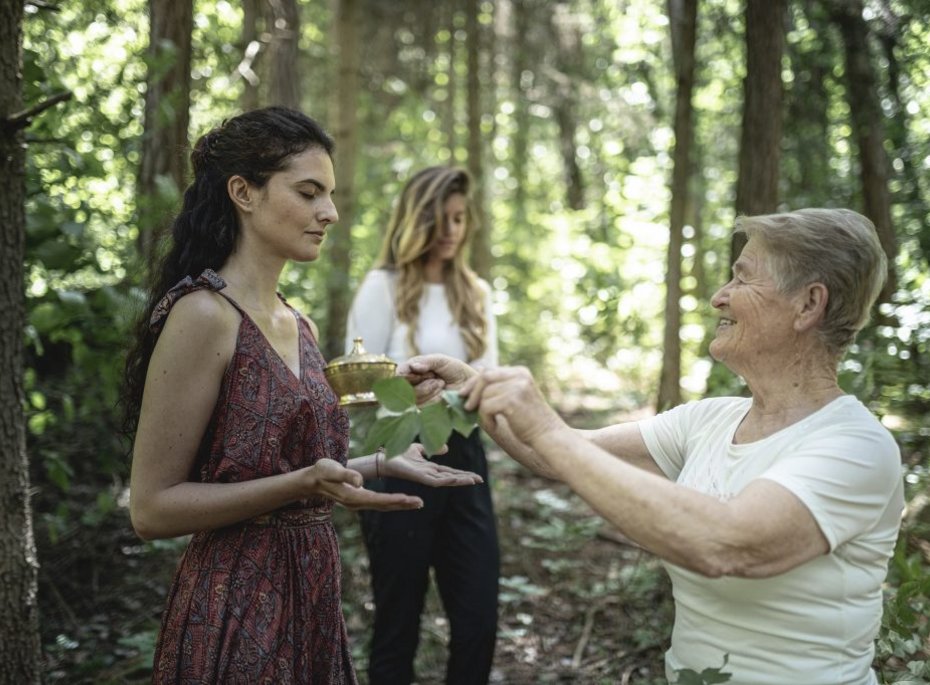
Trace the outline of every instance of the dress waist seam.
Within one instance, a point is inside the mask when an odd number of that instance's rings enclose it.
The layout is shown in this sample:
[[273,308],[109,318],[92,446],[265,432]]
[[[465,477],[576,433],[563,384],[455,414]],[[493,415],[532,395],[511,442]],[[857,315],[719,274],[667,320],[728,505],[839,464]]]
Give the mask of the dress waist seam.
[[249,524],[267,527],[290,528],[300,528],[325,524],[331,521],[331,512],[308,508],[299,509],[285,509],[273,511],[253,518],[245,522]]

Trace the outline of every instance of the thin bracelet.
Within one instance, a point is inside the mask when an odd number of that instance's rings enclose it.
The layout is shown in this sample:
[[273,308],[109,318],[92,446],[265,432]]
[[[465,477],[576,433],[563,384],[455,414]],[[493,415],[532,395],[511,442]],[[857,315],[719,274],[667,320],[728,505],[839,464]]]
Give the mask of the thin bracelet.
[[379,447],[375,455],[375,462],[376,478],[381,478],[380,465],[385,453],[383,447]]

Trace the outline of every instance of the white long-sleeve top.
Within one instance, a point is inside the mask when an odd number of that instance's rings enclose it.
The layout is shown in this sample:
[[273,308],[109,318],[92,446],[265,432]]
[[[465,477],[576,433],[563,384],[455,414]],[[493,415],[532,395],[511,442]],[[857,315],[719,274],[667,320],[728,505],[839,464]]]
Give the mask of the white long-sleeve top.
[[[365,349],[370,353],[383,354],[399,363],[414,355],[408,344],[408,325],[397,320],[395,305],[395,285],[397,274],[390,271],[378,269],[369,272],[360,285],[349,313],[346,329],[346,352],[351,351],[354,338],[362,336]],[[498,352],[496,322],[493,312],[490,286],[484,280],[478,279],[485,298],[484,312],[487,318],[487,345],[484,354],[478,359],[470,359],[460,328],[453,318],[443,284],[424,283],[424,291],[422,296],[415,340],[420,354],[441,353],[469,363],[475,367],[495,367],[498,363]]]

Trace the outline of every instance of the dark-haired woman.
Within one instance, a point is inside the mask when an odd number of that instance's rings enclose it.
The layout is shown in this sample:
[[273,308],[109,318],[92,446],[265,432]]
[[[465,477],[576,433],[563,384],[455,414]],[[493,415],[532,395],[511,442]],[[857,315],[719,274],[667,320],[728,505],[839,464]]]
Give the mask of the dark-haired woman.
[[333,142],[315,121],[291,109],[269,108],[234,117],[198,140],[192,154],[195,179],[188,189],[127,364],[125,399],[128,429],[135,432],[131,484],[131,515],[134,528],[145,540],[193,534],[170,592],[155,655],[153,683],[355,683],[340,602],[339,552],[330,514],[334,501],[353,508],[408,509],[423,506],[417,497],[363,490],[362,478],[388,474],[432,485],[474,484],[477,476],[430,464],[415,445],[402,457],[386,462],[377,454],[354,459],[347,468],[348,418],[325,379],[315,324],[289,306],[277,292],[278,277],[287,261],[310,262],[318,257],[327,231],[338,218],[334,203]]
[[[499,565],[499,551],[486,456],[478,429],[466,438],[453,433],[446,454],[436,458],[438,463],[480,474],[486,481],[478,487],[445,491],[428,491],[419,485],[387,476],[370,483],[372,489],[421,497],[426,505],[421,510],[385,515],[375,511],[363,512],[361,518],[371,565],[375,617],[368,672],[370,685],[406,685],[415,679],[414,668],[422,612],[431,568],[451,627],[445,685],[485,685],[490,677],[496,638]],[[433,166],[416,172],[403,187],[385,232],[376,268],[367,274],[356,295],[347,324],[347,342],[360,334],[370,352],[383,353],[401,363],[415,354],[442,352],[478,368],[496,367],[498,352],[490,286],[468,267],[465,247],[476,226],[470,197],[471,181],[466,169],[450,166]]]

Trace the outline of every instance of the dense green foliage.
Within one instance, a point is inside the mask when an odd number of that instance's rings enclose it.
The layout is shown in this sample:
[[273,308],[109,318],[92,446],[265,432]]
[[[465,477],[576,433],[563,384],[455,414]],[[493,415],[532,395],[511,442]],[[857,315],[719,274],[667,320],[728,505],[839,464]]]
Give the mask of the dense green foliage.
[[359,428],[359,424],[366,423],[361,454],[370,454],[380,447],[384,447],[385,457],[390,458],[404,453],[417,437],[429,455],[437,454],[446,444],[453,430],[466,437],[477,427],[477,412],[464,410],[464,401],[457,392],[445,391],[439,399],[417,407],[415,392],[409,382],[402,378],[395,377],[381,380],[375,383],[373,389],[378,402],[377,417],[369,422],[354,420],[354,428]]
[[[486,142],[484,167],[502,360],[531,366],[566,414],[625,411],[652,402],[660,360],[674,91],[665,5],[644,0],[547,3],[525,0],[524,31],[514,33],[511,3],[482,3],[480,20],[484,44],[481,134]],[[61,3],[54,12],[27,4],[24,67],[25,103],[68,89],[74,99],[38,117],[29,130],[26,285],[28,430],[40,546],[47,561],[61,540],[123,514],[129,447],[120,437],[116,400],[129,326],[140,304],[143,267],[136,254],[136,189],[146,72],[161,65],[146,63],[147,5],[140,0]],[[892,171],[890,182],[899,248],[899,291],[843,361],[841,383],[871,407],[896,434],[904,456],[909,502],[930,489],[930,116],[930,28],[917,0],[892,0],[868,9]],[[438,3],[363,3],[363,60],[355,223],[335,230],[352,230],[352,285],[369,269],[393,200],[412,170],[439,162],[465,163],[465,17]],[[689,397],[745,391],[739,379],[706,358],[705,338],[714,318],[708,296],[726,279],[744,68],[740,1],[710,0],[699,5],[695,197],[683,252],[683,385]],[[792,3],[784,69],[787,102],[781,186],[784,207],[862,205],[857,162],[844,95],[841,40],[818,3]],[[916,514],[907,520],[889,578],[887,607],[878,654],[886,683],[929,678],[930,549],[926,519]],[[243,82],[239,75],[241,10],[234,2],[196,2],[191,136],[237,111]],[[325,122],[334,84],[329,2],[302,2],[301,64],[306,111]],[[322,262],[288,268],[282,289],[325,330],[324,285],[329,267]],[[584,182],[582,207],[570,208],[555,109],[568,105],[576,122],[574,156]],[[570,63],[552,45],[551,21],[579,39]],[[178,191],[166,185],[160,205],[167,221]],[[50,655],[67,649],[65,629],[60,640],[45,632]],[[53,585],[44,577],[43,598]]]

